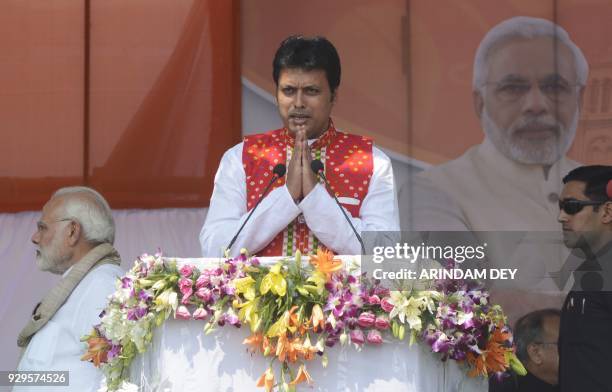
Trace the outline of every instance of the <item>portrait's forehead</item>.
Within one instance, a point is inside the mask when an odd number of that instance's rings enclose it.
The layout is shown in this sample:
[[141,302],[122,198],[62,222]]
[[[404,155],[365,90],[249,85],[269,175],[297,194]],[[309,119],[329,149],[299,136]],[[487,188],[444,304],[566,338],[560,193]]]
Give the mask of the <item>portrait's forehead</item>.
[[558,75],[572,83],[576,82],[577,77],[574,57],[570,48],[560,41],[550,37],[540,37],[532,39],[518,38],[512,38],[502,42],[492,48],[487,57],[488,80],[497,80],[511,75],[531,79],[538,79],[553,75]]

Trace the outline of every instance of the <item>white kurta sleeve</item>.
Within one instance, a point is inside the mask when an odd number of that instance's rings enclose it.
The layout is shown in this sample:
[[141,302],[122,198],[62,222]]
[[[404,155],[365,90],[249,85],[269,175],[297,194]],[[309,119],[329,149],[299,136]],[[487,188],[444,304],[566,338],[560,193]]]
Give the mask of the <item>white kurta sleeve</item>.
[[[214,187],[206,220],[200,233],[200,242],[203,257],[222,257],[225,248],[248,216],[246,205],[246,177],[242,162],[242,142],[229,150],[224,154],[215,177]],[[252,254],[262,249],[281,231],[300,214],[300,210],[293,200],[285,185],[270,192],[261,202],[232,247],[231,255],[237,255],[241,248],[245,248]]]
[[[366,231],[399,231],[399,215],[393,173],[390,159],[380,149],[373,147],[373,173],[366,196],[363,201],[358,218],[351,217],[349,211],[345,210],[352,223],[360,235]],[[299,205],[309,228],[325,246],[340,254],[361,254],[361,247],[354,233],[336,203],[322,184],[318,184],[302,201]]]

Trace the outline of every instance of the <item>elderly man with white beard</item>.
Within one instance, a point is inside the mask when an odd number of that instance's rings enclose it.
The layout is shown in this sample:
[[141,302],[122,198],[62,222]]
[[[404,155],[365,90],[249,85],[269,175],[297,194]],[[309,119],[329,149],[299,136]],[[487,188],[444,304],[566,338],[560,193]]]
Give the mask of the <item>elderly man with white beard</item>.
[[[516,284],[530,287],[540,284],[550,272],[559,270],[567,255],[560,243],[531,247],[528,257],[511,257],[519,254],[510,242],[498,241],[478,232],[509,231],[554,233],[557,229],[558,199],[563,176],[578,165],[565,157],[575,137],[582,97],[588,74],[588,64],[580,49],[574,44],[564,29],[547,20],[530,17],[514,17],[498,24],[487,33],[477,49],[473,71],[473,104],[485,134],[483,143],[472,147],[458,158],[418,174],[407,189],[400,191],[401,228],[407,231],[471,231],[483,242],[488,242],[488,260],[491,267],[517,267],[524,280]],[[539,297],[537,305],[518,296],[497,298],[513,316],[546,306],[560,306],[563,294]],[[543,291],[554,292],[562,288],[549,278],[543,285]]]
[[[109,205],[99,193],[88,187],[70,187],[58,190],[45,205],[32,240],[36,247],[36,263],[40,270],[62,275],[61,279],[33,310],[32,317],[20,333],[16,343],[25,349],[18,367],[18,371],[35,372],[68,371],[68,386],[53,386],[53,391],[97,391],[102,379],[102,373],[89,363],[81,361],[87,345],[80,341],[81,337],[91,332],[92,326],[99,323],[99,315],[106,304],[107,296],[114,291],[117,278],[123,275],[120,257],[114,247],[115,226]],[[14,391],[41,391],[41,385],[16,387]]]

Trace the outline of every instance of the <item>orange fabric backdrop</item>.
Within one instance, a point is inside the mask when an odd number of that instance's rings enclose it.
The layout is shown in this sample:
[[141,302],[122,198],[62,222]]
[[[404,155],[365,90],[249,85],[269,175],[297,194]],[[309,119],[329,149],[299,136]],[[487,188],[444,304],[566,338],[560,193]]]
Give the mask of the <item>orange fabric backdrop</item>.
[[83,2],[63,1],[11,0],[4,4],[0,19],[0,69],[0,120],[3,142],[0,146],[0,211],[39,209],[53,191],[61,185],[88,184],[101,191],[115,208],[199,207],[208,205],[214,174],[222,153],[240,140],[240,56],[239,1],[161,0],[91,0],[89,11],[91,26],[88,40],[85,33],[86,8]]

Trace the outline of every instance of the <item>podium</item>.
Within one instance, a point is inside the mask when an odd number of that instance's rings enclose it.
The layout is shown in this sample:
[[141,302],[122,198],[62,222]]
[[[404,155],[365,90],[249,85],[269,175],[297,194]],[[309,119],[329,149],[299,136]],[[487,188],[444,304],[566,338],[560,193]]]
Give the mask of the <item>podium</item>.
[[[204,321],[170,319],[155,330],[152,344],[144,354],[137,355],[131,365],[129,381],[141,387],[141,391],[166,391],[179,392],[212,391],[264,391],[256,386],[256,382],[269,366],[270,359],[258,353],[252,355],[242,343],[250,333],[248,325],[237,328],[227,325],[206,336],[204,332]],[[307,363],[307,368],[314,382],[308,386],[304,384],[297,386],[297,390],[331,391],[456,392],[462,391],[484,392],[488,389],[486,379],[468,377],[463,367],[451,360],[444,362],[426,346],[415,342],[412,346],[406,340],[392,344],[383,344],[379,346],[364,345],[359,352],[352,343],[345,346],[338,344],[325,350],[329,358],[327,367],[323,367],[319,357]],[[176,259],[179,266],[186,263],[195,265],[200,268],[212,268],[218,265],[219,259]],[[260,258],[261,263],[272,263],[276,258]],[[354,257],[341,256],[344,262],[350,262]],[[278,370],[278,360],[274,364]]]

